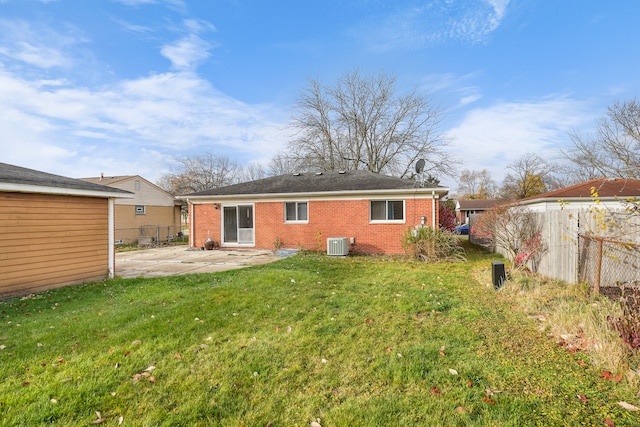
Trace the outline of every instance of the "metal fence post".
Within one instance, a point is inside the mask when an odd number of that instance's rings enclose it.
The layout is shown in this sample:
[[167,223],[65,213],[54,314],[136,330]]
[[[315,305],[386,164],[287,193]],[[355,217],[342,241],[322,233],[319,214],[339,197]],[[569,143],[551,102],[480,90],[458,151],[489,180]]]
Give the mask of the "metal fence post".
[[594,288],[594,294],[599,296],[600,291],[601,277],[601,273],[603,253],[603,239],[598,237],[597,242],[598,242],[597,251],[596,270]]

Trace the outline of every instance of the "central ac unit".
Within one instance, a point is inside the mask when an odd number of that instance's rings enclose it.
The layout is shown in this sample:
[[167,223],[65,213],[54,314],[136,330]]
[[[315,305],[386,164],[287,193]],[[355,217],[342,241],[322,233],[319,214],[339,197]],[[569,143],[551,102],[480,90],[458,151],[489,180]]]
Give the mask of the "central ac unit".
[[348,255],[348,240],[345,236],[344,238],[327,238],[327,255],[334,256],[344,256]]

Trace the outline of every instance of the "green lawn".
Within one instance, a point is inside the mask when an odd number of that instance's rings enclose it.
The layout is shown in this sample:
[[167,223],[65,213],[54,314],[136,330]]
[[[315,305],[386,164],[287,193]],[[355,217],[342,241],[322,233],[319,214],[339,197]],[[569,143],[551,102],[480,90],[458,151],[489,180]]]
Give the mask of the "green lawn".
[[373,257],[332,258],[313,254],[302,254],[266,265],[229,272],[156,279],[121,279],[61,289],[25,298],[0,302],[0,425],[132,425],[308,426],[315,421],[324,426],[501,426],[606,425],[625,426],[640,425],[638,414],[620,407],[619,400],[638,405],[638,396],[625,382],[602,378],[601,370],[590,365],[588,353],[569,353],[524,313],[514,308],[509,296],[473,279],[487,273],[492,257],[471,253],[467,263],[428,264]]

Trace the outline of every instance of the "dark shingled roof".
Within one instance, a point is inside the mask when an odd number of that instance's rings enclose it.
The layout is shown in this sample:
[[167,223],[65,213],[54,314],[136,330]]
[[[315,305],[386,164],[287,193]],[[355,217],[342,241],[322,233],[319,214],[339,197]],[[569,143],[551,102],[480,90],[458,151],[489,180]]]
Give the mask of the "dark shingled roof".
[[86,191],[93,191],[109,193],[113,193],[132,194],[127,191],[62,176],[47,173],[4,163],[0,163],[0,183],[6,183],[24,185],[29,185],[46,187],[70,189]]
[[494,199],[462,199],[457,201],[461,211],[465,210],[487,210],[493,207],[505,202],[504,200]]
[[[415,181],[392,177],[366,171],[328,172],[315,173],[286,174],[199,192],[193,193],[185,196],[216,196],[274,194],[287,194],[310,193],[356,191],[416,189]],[[432,187],[436,189],[446,190],[446,187]]]

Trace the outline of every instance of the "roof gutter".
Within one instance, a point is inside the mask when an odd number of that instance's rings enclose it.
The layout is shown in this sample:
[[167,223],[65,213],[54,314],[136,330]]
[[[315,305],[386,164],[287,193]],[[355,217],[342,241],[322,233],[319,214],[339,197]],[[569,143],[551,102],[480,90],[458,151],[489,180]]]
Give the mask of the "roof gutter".
[[56,187],[37,185],[6,183],[0,183],[0,192],[9,192],[32,193],[74,196],[99,197],[102,198],[134,198],[134,194],[130,192],[123,192],[92,190]]
[[325,198],[329,199],[339,197],[366,197],[371,196],[378,197],[390,195],[406,195],[411,194],[412,196],[421,195],[425,197],[431,198],[436,196],[441,197],[448,193],[449,188],[442,187],[437,189],[429,188],[384,189],[376,190],[356,190],[336,191],[314,192],[278,193],[235,194],[224,195],[218,194],[196,196],[198,195],[178,196],[176,198],[182,200],[188,200],[191,204],[204,203],[210,200],[232,200],[247,199],[278,200],[296,198]]

